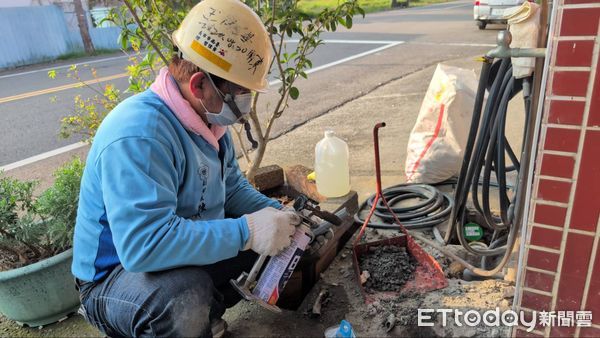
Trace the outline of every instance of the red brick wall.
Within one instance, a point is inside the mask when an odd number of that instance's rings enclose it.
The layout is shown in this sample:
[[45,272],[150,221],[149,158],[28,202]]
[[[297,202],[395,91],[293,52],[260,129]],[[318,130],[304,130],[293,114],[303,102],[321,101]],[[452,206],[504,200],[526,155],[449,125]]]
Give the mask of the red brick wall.
[[539,327],[530,334],[519,329],[513,333],[517,336],[600,336],[600,248],[598,244],[600,236],[599,216],[600,212],[600,68],[598,64],[600,44],[599,24],[600,18],[600,0],[560,0],[555,2],[555,24],[549,38],[550,59],[543,110],[542,125],[537,151],[531,202],[525,239],[525,250],[521,266],[516,304],[518,309],[526,311],[571,311],[592,310],[592,327],[573,327]]

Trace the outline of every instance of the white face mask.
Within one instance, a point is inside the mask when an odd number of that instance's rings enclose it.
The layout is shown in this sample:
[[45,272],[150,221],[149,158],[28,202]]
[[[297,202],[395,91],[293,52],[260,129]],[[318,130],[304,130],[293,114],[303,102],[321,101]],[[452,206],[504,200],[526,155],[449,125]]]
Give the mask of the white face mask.
[[[243,116],[249,113],[251,109],[252,97],[252,93],[247,93],[235,95],[232,101],[232,94],[223,94],[215,85],[209,73],[207,77],[212,86],[222,99],[222,107],[220,113],[212,113],[208,111],[201,101],[200,101],[206,112],[206,116],[208,123],[223,126],[227,126],[242,121]],[[237,107],[238,112],[234,111],[231,106]]]
[[243,116],[250,112],[252,100],[252,93],[247,93],[241,94],[235,96],[233,101],[239,110],[242,115],[237,116],[227,102],[223,101],[221,111],[218,113],[210,113],[202,104],[206,111],[207,121],[211,124],[226,126],[231,125],[235,123],[240,122]]

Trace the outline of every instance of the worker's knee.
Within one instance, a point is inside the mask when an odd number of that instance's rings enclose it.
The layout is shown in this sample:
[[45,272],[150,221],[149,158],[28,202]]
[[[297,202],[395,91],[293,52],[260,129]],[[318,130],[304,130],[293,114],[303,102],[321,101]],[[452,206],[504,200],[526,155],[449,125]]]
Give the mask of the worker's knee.
[[[199,267],[185,267],[172,270],[161,278],[161,286],[157,295],[160,299],[158,303],[164,304],[164,308],[154,320],[155,324],[166,329],[164,333],[168,336],[182,336],[186,337],[199,336],[205,336],[210,330],[210,320],[215,317],[215,312],[219,312],[221,305],[215,299],[215,290],[210,276]],[[222,312],[216,316],[221,317]]]

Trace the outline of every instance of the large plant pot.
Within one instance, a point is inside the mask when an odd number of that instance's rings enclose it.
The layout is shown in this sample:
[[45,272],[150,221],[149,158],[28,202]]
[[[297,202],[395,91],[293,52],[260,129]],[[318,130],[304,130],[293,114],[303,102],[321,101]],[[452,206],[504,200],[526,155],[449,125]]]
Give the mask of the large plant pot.
[[72,260],[72,248],[62,253],[30,265],[21,268],[0,272],[0,311],[4,316],[21,324],[36,327],[49,324],[57,321],[71,313],[76,312],[79,306],[79,297],[70,268]]

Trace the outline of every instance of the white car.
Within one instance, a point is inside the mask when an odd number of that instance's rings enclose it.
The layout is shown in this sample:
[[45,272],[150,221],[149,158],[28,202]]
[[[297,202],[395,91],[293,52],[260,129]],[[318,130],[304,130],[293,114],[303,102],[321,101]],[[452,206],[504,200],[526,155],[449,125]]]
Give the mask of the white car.
[[515,6],[521,5],[525,0],[476,0],[474,3],[474,7],[473,11],[476,22],[479,29],[483,30],[488,23],[496,23],[505,24],[507,20],[503,17],[505,9]]

